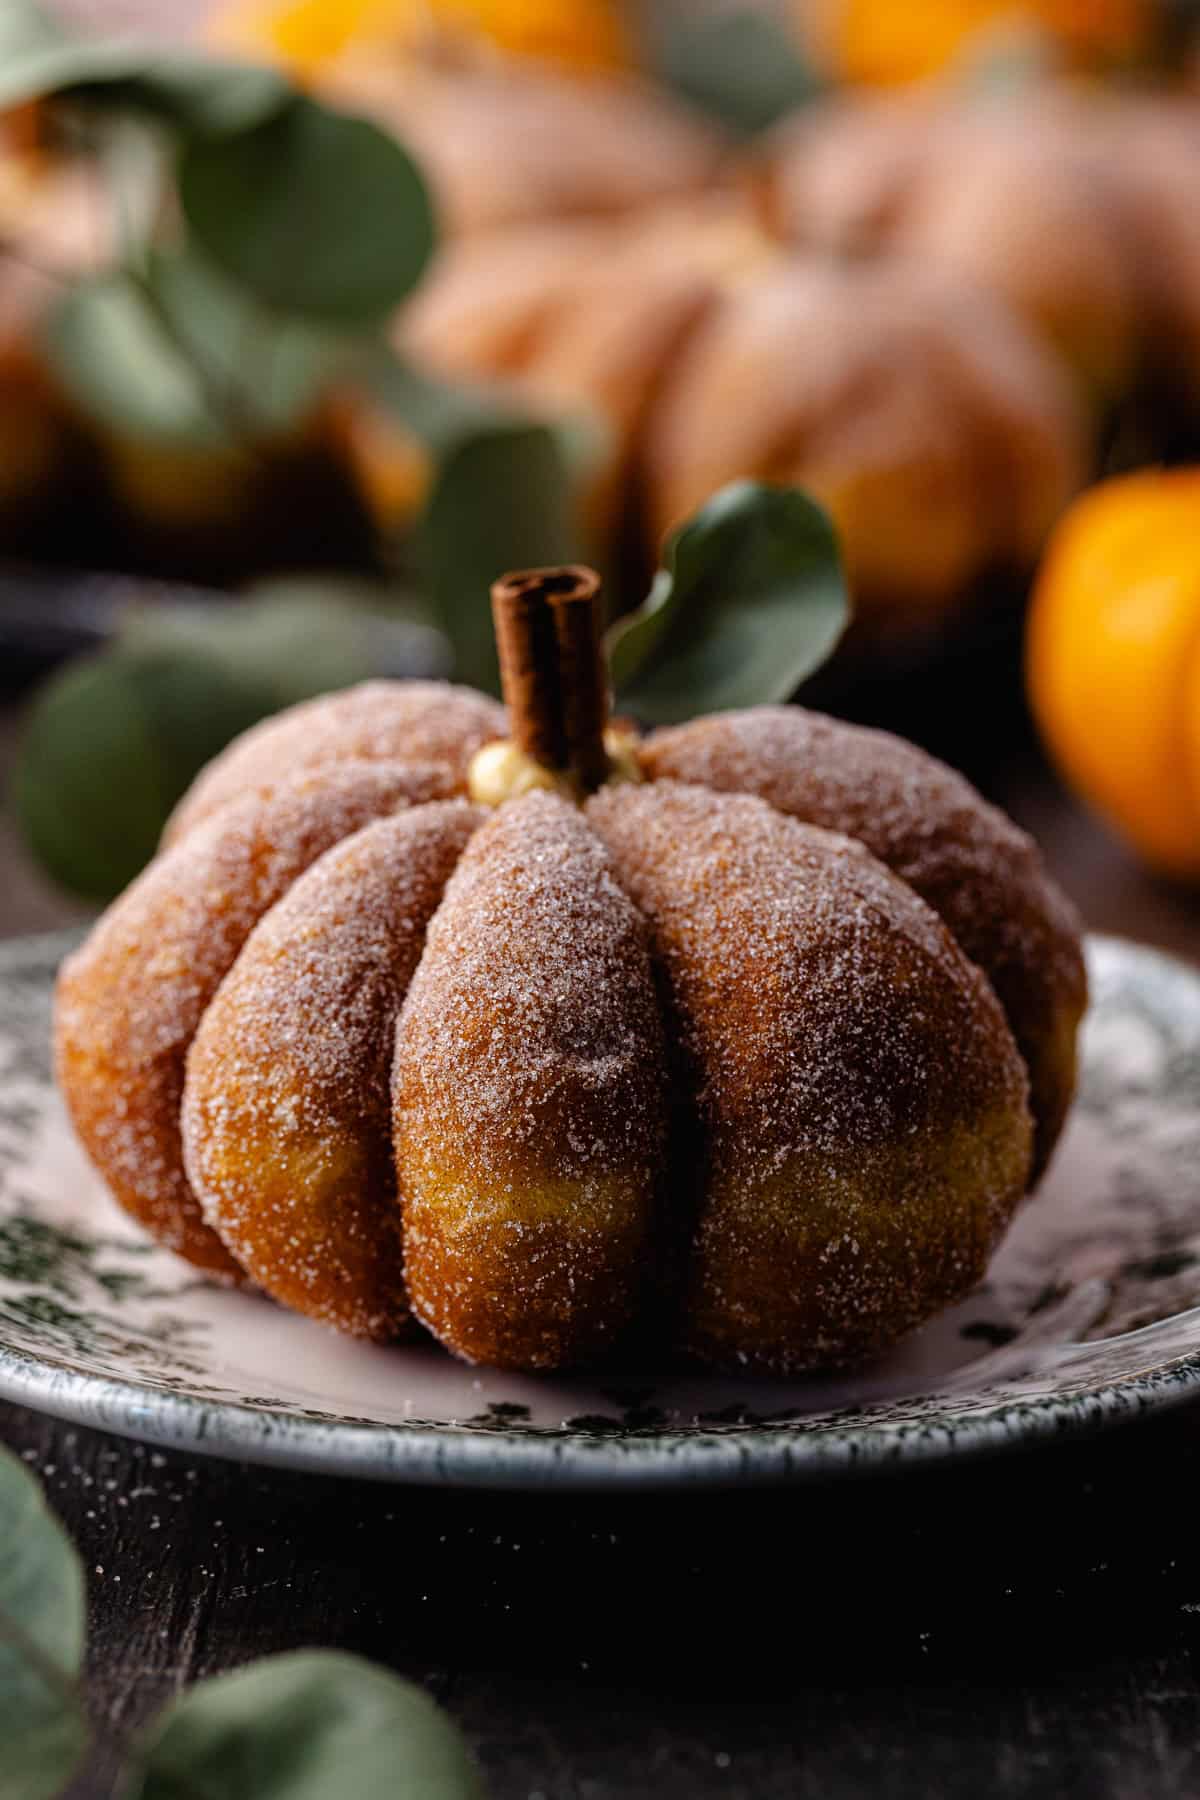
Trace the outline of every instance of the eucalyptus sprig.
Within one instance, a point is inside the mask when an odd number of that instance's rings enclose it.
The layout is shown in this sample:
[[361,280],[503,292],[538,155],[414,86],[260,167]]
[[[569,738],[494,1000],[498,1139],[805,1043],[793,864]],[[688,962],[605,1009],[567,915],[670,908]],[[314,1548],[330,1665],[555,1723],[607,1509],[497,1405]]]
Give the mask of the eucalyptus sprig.
[[613,626],[607,644],[619,708],[655,726],[677,723],[698,713],[784,701],[832,654],[850,619],[850,605],[835,532],[827,513],[805,492],[742,479],[723,488],[666,542],[662,566],[642,607]]
[[[353,1655],[302,1650],[261,1660],[235,1672],[199,1682],[171,1702],[144,1730],[132,1736],[101,1720],[99,1733],[120,1752],[120,1800],[326,1800],[349,1794],[357,1800],[484,1800],[482,1777],[460,1733],[421,1689]],[[81,1676],[85,1633],[85,1584],[80,1558],[47,1507],[39,1484],[17,1458],[0,1449],[0,1742],[3,1746],[2,1790],[27,1800],[56,1800],[76,1773],[96,1732],[89,1719]]]
[[704,11],[685,5],[667,9],[647,9],[643,29],[645,61],[656,77],[695,107],[713,117],[734,134],[748,139],[766,130],[792,112],[818,98],[826,86],[804,55],[798,35],[773,8],[739,0]]
[[405,523],[404,542],[381,546],[383,563],[400,564],[431,596],[464,678],[490,684],[496,672],[466,602],[484,569],[584,553],[579,502],[599,439],[597,426],[536,420],[498,392],[448,387],[405,367],[387,345],[384,326],[426,269],[436,240],[434,208],[420,171],[403,147],[375,124],[331,109],[275,72],[216,61],[188,49],[70,35],[34,0],[5,0],[0,12],[0,107],[37,98],[67,111],[76,126],[72,142],[94,157],[115,250],[110,266],[67,279],[43,326],[43,352],[60,385],[106,440],[197,456],[267,457],[327,418],[330,399],[365,400],[425,456],[428,498]]
[[[0,108],[32,99],[67,107],[82,126],[75,139],[95,156],[115,247],[113,267],[69,285],[47,324],[46,352],[68,391],[99,424],[152,439],[199,443],[285,433],[303,425],[324,385],[418,283],[434,246],[433,204],[420,171],[403,146],[373,123],[327,108],[274,72],[220,62],[185,49],[68,34],[33,0],[6,0],[0,35]],[[293,380],[268,382],[264,405],[264,366],[276,377],[282,364]]]
[[[114,647],[69,667],[49,682],[32,710],[12,784],[17,816],[33,852],[61,883],[94,900],[110,898],[152,855],[167,815],[199,769],[239,730],[282,706],[371,675],[439,673],[429,618],[408,595],[339,586],[315,576],[300,587],[275,584],[242,608],[179,607],[132,613]],[[744,481],[722,490],[672,537],[647,601],[612,629],[609,643],[617,707],[648,724],[669,724],[699,712],[785,700],[831,652],[848,622],[849,607],[834,530],[821,508],[803,493]],[[501,422],[491,435],[463,431],[457,452],[447,457],[429,512],[427,560],[447,585],[434,593],[434,618],[456,620],[457,672],[492,687],[495,667],[488,587],[506,569],[565,559],[567,491],[555,475],[550,439]],[[488,498],[469,532],[461,529],[468,494],[482,484]]]
[[[330,393],[361,393],[426,449],[432,473],[429,583],[436,594],[452,588],[477,505],[487,512],[487,491],[465,491],[460,472],[475,443],[505,446],[522,550],[531,545],[533,518],[547,519],[546,551],[557,554],[568,531],[576,551],[577,492],[587,470],[578,455],[579,426],[536,422],[508,398],[482,388],[455,389],[403,367],[382,330],[427,269],[437,238],[433,203],[422,174],[403,146],[374,123],[334,110],[273,72],[218,61],[185,49],[67,35],[34,0],[6,0],[0,27],[0,107],[33,97],[69,107],[96,155],[117,249],[112,266],[67,281],[44,326],[43,349],[62,386],[94,424],[120,438],[203,451],[279,444],[300,433]],[[560,518],[532,503],[549,470],[564,491]]]
[[153,855],[168,813],[203,765],[241,731],[284,706],[375,676],[442,676],[450,671],[449,647],[415,596],[393,588],[314,577],[262,583],[239,605],[186,599],[127,609],[114,641],[98,654],[77,659],[53,676],[33,702],[12,779],[10,800],[33,855],[58,882],[86,899],[103,902],[121,889]]

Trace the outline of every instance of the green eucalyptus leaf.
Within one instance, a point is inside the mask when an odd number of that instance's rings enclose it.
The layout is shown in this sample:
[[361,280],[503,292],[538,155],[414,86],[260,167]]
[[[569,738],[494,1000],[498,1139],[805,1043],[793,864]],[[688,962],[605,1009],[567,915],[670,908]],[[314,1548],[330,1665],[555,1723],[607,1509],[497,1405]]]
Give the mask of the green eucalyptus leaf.
[[8,68],[24,59],[57,47],[67,40],[68,34],[58,19],[36,0],[9,0],[0,11],[0,70],[7,74]]
[[90,418],[119,434],[187,447],[225,447],[237,441],[291,434],[305,422],[320,396],[345,363],[349,353],[343,337],[270,315],[194,254],[154,252],[142,271],[116,270],[84,278],[67,291],[49,315],[44,328],[45,352],[63,384]]
[[478,382],[448,382],[401,359],[387,344],[373,345],[354,371],[354,381],[378,405],[395,416],[440,457],[483,429],[528,426],[534,422],[509,389]]
[[46,319],[43,336],[47,358],[62,384],[83,411],[97,423],[122,435],[181,445],[226,445],[232,440],[229,427],[217,411],[184,349],[165,331],[140,282],[133,274],[118,270],[82,278],[63,295]]
[[496,694],[499,690],[499,674],[490,607],[490,583],[509,570],[578,560],[581,553],[577,484],[570,448],[556,428],[543,425],[495,422],[466,435],[449,449],[439,466],[426,510],[416,529],[412,550],[424,589],[429,593],[437,621],[452,643],[457,678]]
[[412,596],[382,586],[314,576],[262,584],[243,601],[174,600],[128,613],[115,647],[63,670],[44,689],[32,709],[11,788],[19,822],[34,853],[59,883],[91,899],[107,900],[149,861],[173,805],[201,767],[239,732],[278,709],[373,676],[430,678],[450,673],[450,647]]
[[125,36],[71,35],[45,8],[31,0],[5,0],[0,10],[0,110],[33,99],[57,93],[79,94],[96,104],[129,107],[149,112],[186,131],[204,134],[247,130],[284,106],[294,90],[273,70],[226,63]]
[[742,5],[698,18],[683,10],[650,33],[648,58],[657,76],[684,98],[738,134],[750,136],[768,128],[787,113],[809,102],[821,88],[818,79],[802,58],[797,42],[780,19],[760,7]]
[[104,900],[121,890],[152,856],[167,815],[201,767],[238,733],[272,710],[271,697],[240,676],[225,659],[204,650],[135,645],[75,663],[51,679],[33,705],[10,789],[19,822],[33,852],[58,882],[89,899]]
[[619,707],[652,724],[677,723],[698,713],[783,701],[833,651],[851,615],[835,533],[826,512],[803,492],[741,480],[722,489],[669,540],[662,568],[644,605],[610,632],[611,667]]
[[238,679],[251,683],[270,711],[375,676],[410,677],[448,674],[450,649],[434,627],[427,608],[406,592],[368,581],[314,574],[258,582],[238,604],[172,604],[142,608],[128,618],[121,634],[123,648],[203,653],[225,664]]
[[51,1800],[66,1787],[87,1745],[87,1724],[76,1689],[84,1648],[85,1612],[82,1566],[69,1540],[48,1509],[40,1486],[17,1458],[0,1449],[0,1791],[27,1800]]
[[433,248],[433,208],[424,181],[406,150],[373,123],[329,111],[307,97],[299,97],[251,130],[223,137],[193,140],[182,150],[178,189],[193,238],[216,264],[268,306],[338,324],[357,326],[381,321],[417,282]]
[[[246,132],[282,110],[292,99],[295,91],[281,74],[266,67],[226,62],[175,50],[164,53],[159,49],[147,56],[139,70],[111,98],[152,114],[183,132],[203,137]],[[98,101],[105,97],[90,90],[87,97]]]
[[322,395],[349,362],[353,349],[346,335],[270,312],[194,252],[156,253],[149,259],[144,278],[156,318],[171,341],[181,348],[190,365],[208,376],[205,386],[225,384],[232,396],[224,415],[236,427],[263,435],[287,435],[307,420]]
[[125,1800],[328,1800],[335,1794],[358,1800],[483,1800],[484,1790],[478,1770],[458,1730],[421,1689],[354,1656],[329,1652],[299,1652],[266,1659],[235,1672],[198,1683],[168,1708],[148,1734],[139,1758],[142,1768],[125,1789]]
[[37,8],[28,13],[22,8],[16,17],[0,16],[0,111],[39,98],[89,85],[124,82],[141,71],[147,59],[147,47],[125,38],[69,38],[47,25],[44,32],[36,19]]

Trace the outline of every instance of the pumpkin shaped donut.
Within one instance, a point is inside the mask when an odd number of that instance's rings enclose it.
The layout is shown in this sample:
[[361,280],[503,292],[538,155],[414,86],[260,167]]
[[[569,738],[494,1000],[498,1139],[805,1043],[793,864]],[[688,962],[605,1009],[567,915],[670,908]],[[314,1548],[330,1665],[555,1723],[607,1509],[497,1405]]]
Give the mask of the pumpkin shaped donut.
[[1076,925],[1029,843],[950,771],[915,749],[790,708],[759,708],[637,738],[608,724],[596,577],[569,568],[507,577],[493,591],[508,713],[463,690],[378,682],[293,710],[235,743],[184,797],[162,852],[63,969],[56,1012],[59,1079],[87,1150],[121,1202],[159,1238],[211,1272],[247,1278],[284,1304],[359,1336],[387,1340],[417,1321],[460,1357],[533,1371],[595,1361],[648,1341],[722,1367],[782,1372],[855,1362],[880,1351],[970,1289],[1053,1144],[1069,1103],[1085,986]]

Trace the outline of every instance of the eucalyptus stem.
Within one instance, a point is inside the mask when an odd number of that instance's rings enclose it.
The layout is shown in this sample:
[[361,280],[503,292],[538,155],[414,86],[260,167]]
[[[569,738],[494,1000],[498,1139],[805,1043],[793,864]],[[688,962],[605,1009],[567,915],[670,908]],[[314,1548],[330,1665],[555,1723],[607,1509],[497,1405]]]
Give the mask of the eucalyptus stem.
[[[80,1683],[68,1674],[42,1648],[17,1620],[0,1607],[0,1640],[6,1641],[54,1697],[76,1714],[89,1740],[97,1740],[119,1757],[123,1775],[132,1767],[144,1772],[150,1771],[149,1759],[138,1746],[133,1736],[105,1717],[96,1718],[88,1711]],[[184,1800],[222,1800],[210,1788],[198,1786],[187,1773],[172,1769],[171,1774]]]
[[206,405],[215,423],[238,440],[241,447],[254,457],[265,460],[257,441],[257,423],[253,410],[231,370],[221,370],[210,364],[180,330],[153,282],[142,269],[126,264],[123,270],[135,286],[165,336],[195,374]]
[[0,1638],[6,1641],[28,1665],[54,1697],[64,1702],[77,1712],[84,1725],[91,1731],[91,1724],[86,1711],[78,1682],[64,1671],[42,1648],[17,1620],[0,1607]]

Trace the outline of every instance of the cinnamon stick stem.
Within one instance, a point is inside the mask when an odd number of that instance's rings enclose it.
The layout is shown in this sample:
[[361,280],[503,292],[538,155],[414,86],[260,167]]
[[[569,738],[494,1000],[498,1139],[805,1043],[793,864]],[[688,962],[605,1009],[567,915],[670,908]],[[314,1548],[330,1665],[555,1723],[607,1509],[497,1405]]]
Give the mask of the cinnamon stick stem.
[[512,737],[519,747],[543,766],[570,773],[585,792],[600,787],[610,767],[603,736],[607,720],[608,690],[600,632],[600,582],[595,572],[580,565],[509,573],[492,586],[492,602],[504,697],[509,710]]

